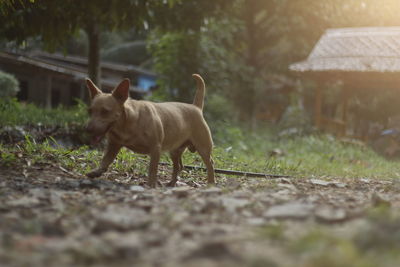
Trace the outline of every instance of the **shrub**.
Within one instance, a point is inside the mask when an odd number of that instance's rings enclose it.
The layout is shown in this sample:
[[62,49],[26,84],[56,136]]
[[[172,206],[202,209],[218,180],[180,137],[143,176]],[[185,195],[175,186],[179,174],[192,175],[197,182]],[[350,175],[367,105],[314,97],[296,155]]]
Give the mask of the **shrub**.
[[312,133],[313,129],[309,114],[308,115],[302,104],[296,103],[287,107],[287,108],[280,121],[279,125],[282,130],[281,135],[289,136],[304,135]]
[[19,90],[19,84],[15,77],[7,73],[0,71],[0,98],[10,98],[16,96]]

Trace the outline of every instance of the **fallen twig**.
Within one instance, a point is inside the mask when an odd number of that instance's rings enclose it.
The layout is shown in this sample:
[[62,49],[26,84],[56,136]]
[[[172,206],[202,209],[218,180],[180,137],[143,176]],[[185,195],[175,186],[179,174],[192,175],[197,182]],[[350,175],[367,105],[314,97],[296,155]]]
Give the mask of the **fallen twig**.
[[[245,172],[242,171],[230,170],[216,168],[214,169],[215,173],[231,175],[239,176],[252,177],[274,178],[291,178],[291,176],[285,175],[265,174],[265,173]],[[184,165],[184,169],[195,170],[199,170],[206,171],[206,168],[204,167],[188,165]],[[161,162],[160,164],[165,166],[170,164],[166,162]]]

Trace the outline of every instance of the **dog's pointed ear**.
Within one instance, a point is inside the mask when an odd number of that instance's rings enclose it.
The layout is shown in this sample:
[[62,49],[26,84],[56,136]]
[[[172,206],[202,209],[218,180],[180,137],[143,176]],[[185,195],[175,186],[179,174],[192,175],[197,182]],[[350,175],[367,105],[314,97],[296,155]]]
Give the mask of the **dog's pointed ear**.
[[91,80],[87,78],[86,81],[87,88],[89,89],[90,98],[92,99],[97,95],[102,93]]
[[119,102],[123,103],[128,99],[129,95],[130,82],[129,79],[126,78],[113,90],[112,94]]

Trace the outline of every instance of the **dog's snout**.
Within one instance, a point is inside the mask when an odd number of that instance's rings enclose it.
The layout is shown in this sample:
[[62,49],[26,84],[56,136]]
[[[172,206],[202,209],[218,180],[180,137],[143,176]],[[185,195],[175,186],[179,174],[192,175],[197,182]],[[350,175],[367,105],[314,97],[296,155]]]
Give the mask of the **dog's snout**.
[[86,126],[86,130],[89,134],[90,133],[94,132],[94,128],[93,124],[89,122]]

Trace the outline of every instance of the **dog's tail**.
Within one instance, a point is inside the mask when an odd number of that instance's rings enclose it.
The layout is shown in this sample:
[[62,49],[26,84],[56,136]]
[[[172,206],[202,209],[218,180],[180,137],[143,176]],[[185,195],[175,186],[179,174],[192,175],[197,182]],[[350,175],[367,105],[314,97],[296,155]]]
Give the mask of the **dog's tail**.
[[193,104],[203,110],[204,103],[205,89],[205,83],[202,77],[198,74],[194,74],[192,75],[196,81],[197,85],[197,88],[194,99]]

